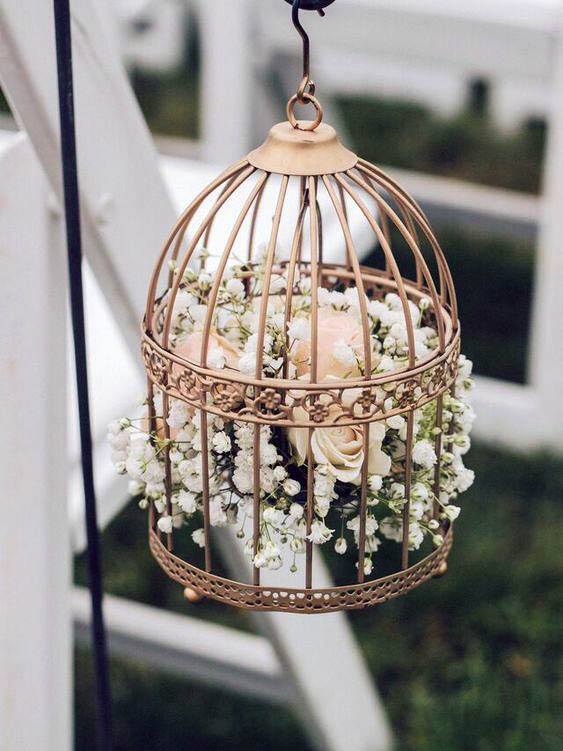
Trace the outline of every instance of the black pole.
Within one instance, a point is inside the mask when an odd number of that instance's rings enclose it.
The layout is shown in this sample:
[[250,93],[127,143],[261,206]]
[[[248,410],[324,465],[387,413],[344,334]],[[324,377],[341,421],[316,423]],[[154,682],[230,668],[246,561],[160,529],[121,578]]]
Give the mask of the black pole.
[[87,538],[87,557],[92,610],[92,637],[96,679],[97,719],[97,738],[99,751],[111,751],[112,745],[111,720],[111,701],[105,631],[102,607],[102,573],[93,471],[93,459],[89,403],[82,275],[82,253],[75,131],[73,87],[70,7],[68,0],[54,0],[54,5],[62,167],[71,311],[75,356],[75,365],[79,419]]

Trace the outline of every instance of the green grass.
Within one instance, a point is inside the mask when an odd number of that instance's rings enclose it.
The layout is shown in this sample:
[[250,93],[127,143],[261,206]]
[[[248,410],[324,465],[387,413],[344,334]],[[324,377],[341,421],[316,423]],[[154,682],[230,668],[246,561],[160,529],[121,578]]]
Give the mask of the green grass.
[[561,540],[563,533],[563,510],[559,502],[563,489],[563,462],[546,457],[517,458],[485,448],[474,452],[470,463],[478,473],[476,485],[464,500],[464,511],[456,530],[456,538],[448,576],[386,606],[352,617],[369,663],[383,691],[404,751],[449,750],[555,751],[562,748],[562,663],[561,650],[563,603]]
[[[351,620],[394,727],[400,751],[559,751],[563,748],[563,658],[561,652],[563,632],[563,506],[563,461],[545,455],[516,456],[481,446],[473,450],[469,464],[478,471],[475,486],[465,495],[448,574],[393,602],[351,615]],[[115,691],[117,751],[196,749],[230,751],[308,749],[306,742],[288,711],[149,670],[130,661],[113,660],[112,680]],[[107,591],[246,628],[249,622],[236,611],[213,603],[185,606],[178,586],[166,580],[146,550],[143,514],[130,507],[104,534]],[[76,696],[77,750],[92,750],[93,717],[91,675],[86,653],[77,653]],[[82,561],[78,563],[79,580],[83,578]]]
[[514,134],[502,133],[485,114],[465,110],[452,117],[442,117],[423,105],[396,100],[351,96],[338,96],[336,102],[355,149],[365,158],[373,162],[527,192],[540,192],[542,161],[545,139],[545,126],[540,122],[533,121],[525,124]]
[[[266,751],[307,751],[307,743],[297,722],[284,707],[275,707],[232,695],[218,689],[193,685],[178,677],[156,673],[131,661],[113,660],[111,673],[114,713],[114,751],[192,751]],[[92,703],[92,671],[87,652],[79,649],[76,654],[76,684],[75,693],[77,708],[75,748],[79,751],[94,751],[94,707]]]

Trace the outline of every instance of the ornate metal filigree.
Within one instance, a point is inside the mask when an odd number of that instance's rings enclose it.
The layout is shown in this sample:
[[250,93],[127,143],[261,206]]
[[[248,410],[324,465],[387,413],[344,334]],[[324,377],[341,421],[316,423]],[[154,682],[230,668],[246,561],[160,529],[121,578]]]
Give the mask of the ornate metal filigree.
[[[435,400],[437,465],[434,492],[440,496],[440,445],[443,449],[441,396],[453,387],[457,375],[460,343],[455,292],[445,258],[427,220],[414,200],[386,174],[342,147],[332,129],[324,128],[320,139],[313,131],[303,135],[284,124],[275,127],[265,145],[220,175],[185,211],[165,244],[151,279],[143,328],[142,354],[148,378],[159,390],[199,410],[232,421],[283,428],[309,428],[307,456],[312,456],[312,441],[319,431],[336,426],[358,426],[404,414],[412,428],[415,410]],[[230,258],[241,253],[239,229],[249,223],[247,259],[237,272],[247,296],[256,296],[256,310],[261,309],[258,341],[265,341],[268,313],[256,278],[255,237],[265,225],[271,227],[265,260],[261,262],[262,283],[284,273],[289,289],[276,290],[284,327],[290,322],[297,295],[306,296],[307,278],[314,287],[335,290],[351,301],[350,287],[366,293],[357,299],[357,319],[361,324],[364,345],[363,364],[368,376],[310,383],[302,378],[251,377],[231,367],[215,370],[198,363],[210,361],[205,350],[218,326],[217,308],[226,300],[219,275],[211,280],[208,299],[197,300],[206,309],[201,326],[201,361],[193,362],[181,356],[175,342],[186,330],[172,325],[179,292],[192,271],[199,242],[204,242],[209,250],[218,237],[229,238],[223,246],[214,249],[221,272],[229,268]],[[423,559],[413,563],[408,542],[408,501],[403,517],[405,532],[401,545],[401,569],[389,576],[364,582],[365,525],[359,527],[357,557],[351,567],[353,581],[345,587],[314,588],[312,558],[315,545],[305,544],[305,586],[288,577],[287,587],[260,586],[260,569],[252,568],[252,584],[230,581],[214,573],[210,540],[209,462],[206,452],[201,453],[205,570],[172,554],[173,529],[164,544],[158,531],[156,510],[151,511],[150,550],[164,570],[179,583],[209,597],[243,608],[308,613],[360,608],[398,596],[443,571],[452,542],[452,529],[445,530],[443,543]],[[377,331],[377,303],[393,292],[389,308],[404,315],[402,370],[372,374],[380,361],[370,362],[369,338]],[[383,250],[384,268],[363,268],[355,257],[354,229],[347,218],[353,214],[372,234],[373,247]],[[253,550],[257,554],[261,513],[260,462],[255,459],[252,494]],[[270,174],[279,174],[279,195],[274,215],[261,216],[262,196]],[[410,444],[391,469],[408,492],[412,467],[412,431]],[[436,350],[419,359],[414,329],[420,325],[435,330]],[[315,515],[314,474],[307,466],[308,479],[302,491],[308,533]],[[310,371],[317,374],[319,331],[317,316],[310,316]],[[220,233],[212,228],[225,203],[236,204],[242,193],[238,217],[230,228],[223,213]],[[366,503],[369,451],[364,451],[361,484],[352,491],[360,509]],[[274,258],[282,224],[289,223],[282,236],[292,238],[285,258]],[[280,372],[291,373],[290,343],[279,345]],[[416,280],[406,280],[399,269],[403,253],[410,253]],[[263,347],[257,347],[255,373],[265,374]],[[294,182],[301,201],[287,201],[289,181]],[[254,457],[260,456],[260,430],[254,430]],[[329,252],[323,226],[335,227]],[[339,263],[325,260],[338,247],[343,253]],[[320,219],[321,208],[333,212],[332,223]],[[400,236],[401,258],[394,259],[395,237]],[[433,518],[444,524],[436,507]],[[172,476],[173,466],[167,465],[167,478]],[[168,509],[173,504],[168,487]]]
[[258,389],[249,382],[229,380],[219,371],[206,371],[187,362],[180,364],[172,353],[165,353],[159,345],[147,338],[143,343],[143,356],[148,375],[153,383],[171,396],[185,401],[191,405],[228,419],[267,424],[274,421],[278,426],[325,427],[336,424],[351,425],[381,419],[419,408],[450,388],[456,377],[459,352],[459,338],[455,337],[444,354],[436,357],[414,371],[412,375],[407,372],[394,377],[392,372],[386,381],[379,380],[372,386],[362,385],[356,381],[343,388],[328,388],[322,384],[313,385],[314,390],[301,383],[297,390],[293,381],[271,381],[277,385],[268,385]]
[[183,560],[169,551],[153,530],[149,530],[149,542],[152,554],[166,574],[183,586],[191,588],[201,595],[249,610],[298,612],[305,614],[309,613],[332,612],[349,609],[360,609],[395,598],[421,585],[430,578],[442,575],[447,567],[446,562],[453,544],[453,527],[450,527],[441,546],[409,568],[392,575],[358,584],[325,589],[257,586],[238,582],[203,571]]

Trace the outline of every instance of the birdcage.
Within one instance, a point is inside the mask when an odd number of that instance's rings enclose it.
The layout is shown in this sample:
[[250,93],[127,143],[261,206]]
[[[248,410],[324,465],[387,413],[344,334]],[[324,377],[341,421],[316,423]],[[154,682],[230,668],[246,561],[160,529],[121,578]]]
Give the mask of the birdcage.
[[[390,176],[343,146],[332,127],[322,122],[323,113],[306,70],[300,90],[288,101],[287,121],[273,126],[265,142],[214,180],[183,212],[164,244],[150,283],[142,335],[142,350],[147,373],[150,434],[164,466],[164,496],[150,503],[149,546],[159,565],[193,597],[205,596],[244,608],[308,613],[360,608],[393,598],[446,571],[453,532],[447,497],[461,489],[448,473],[456,434],[456,386],[460,354],[460,334],[454,287],[447,262],[427,219],[415,200]],[[221,573],[216,534],[232,534],[248,555],[248,574],[235,581]],[[337,586],[320,586],[315,580],[315,556],[322,556],[324,537],[336,542],[340,574]],[[381,505],[386,503],[388,539],[395,540],[398,555],[385,554],[385,566],[372,565]],[[316,108],[313,121],[296,120],[295,107],[306,103]],[[430,550],[413,540],[413,524],[431,539]],[[331,513],[352,536],[351,544],[331,527]],[[420,414],[425,418],[426,440],[419,441]],[[203,519],[197,530],[185,520]],[[359,255],[369,256],[369,266],[360,264]]]

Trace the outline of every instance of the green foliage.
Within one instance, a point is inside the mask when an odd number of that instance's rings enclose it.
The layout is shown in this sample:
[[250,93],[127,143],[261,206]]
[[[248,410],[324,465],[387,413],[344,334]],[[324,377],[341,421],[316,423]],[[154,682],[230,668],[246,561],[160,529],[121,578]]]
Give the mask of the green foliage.
[[498,130],[486,115],[468,110],[449,118],[439,116],[423,105],[401,101],[354,96],[338,96],[336,101],[355,148],[365,158],[373,162],[528,192],[539,192],[545,129],[540,121],[531,121],[525,124],[514,134],[506,134]]
[[186,18],[187,25],[185,54],[176,70],[168,73],[145,72],[138,69],[133,70],[130,77],[135,94],[151,131],[156,134],[192,139],[199,138],[199,101],[200,97],[199,84],[199,40],[195,18]]
[[[435,228],[454,278],[462,324],[462,351],[473,360],[476,372],[483,375],[521,383],[526,382],[527,343],[531,309],[534,266],[534,250],[532,242],[491,235],[479,231],[478,226],[474,229],[437,224]],[[415,271],[411,253],[395,233],[393,237],[393,249],[403,276],[414,278]],[[366,265],[381,265],[381,251],[376,250],[366,260]]]
[[436,228],[454,278],[462,325],[462,350],[474,362],[477,373],[516,382],[525,382],[534,270],[534,250],[532,242],[480,234],[477,227],[474,232],[450,226]]
[[190,139],[195,139],[199,137],[199,89],[196,82],[182,70],[172,74],[143,73],[139,71],[132,73],[131,80],[137,99],[151,131],[157,135],[164,135]]
[[[465,495],[447,575],[387,604],[350,615],[352,623],[384,700],[398,739],[398,751],[561,751],[563,732],[563,659],[560,648],[563,635],[563,559],[560,552],[563,535],[563,460],[546,456],[518,457],[483,446],[473,450],[469,463],[477,472],[476,485]],[[129,661],[113,659],[112,682],[115,691],[117,751],[135,751],[139,748],[168,751],[189,747],[204,751],[230,751],[308,749],[302,732],[285,709],[207,689],[174,676],[160,674]],[[105,532],[106,588],[110,592],[246,628],[249,622],[237,611],[211,603],[186,606],[179,587],[166,579],[147,553],[144,514],[130,506]],[[78,652],[76,675],[77,747],[82,751],[93,749],[93,714],[90,666],[86,653]],[[83,581],[83,561],[78,562],[78,576]]]

